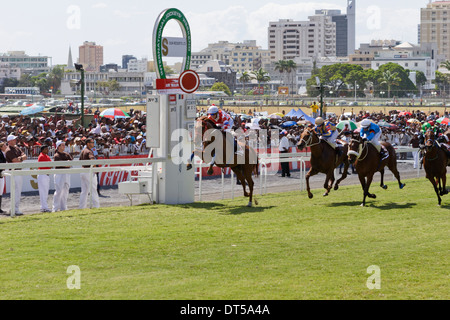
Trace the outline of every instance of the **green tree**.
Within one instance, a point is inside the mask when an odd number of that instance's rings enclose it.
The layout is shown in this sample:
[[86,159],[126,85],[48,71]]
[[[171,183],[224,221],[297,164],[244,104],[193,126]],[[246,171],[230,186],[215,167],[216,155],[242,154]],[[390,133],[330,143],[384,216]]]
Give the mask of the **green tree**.
[[284,82],[283,76],[286,71],[287,66],[286,65],[286,61],[284,60],[280,60],[276,62],[275,63],[275,71],[277,71],[279,72],[282,79],[283,79],[282,82],[283,84]]
[[[402,97],[406,96],[410,93],[417,93],[418,91],[416,87],[409,77],[409,70],[404,69],[403,67],[397,64],[393,63],[388,63],[383,65],[375,72],[376,76],[377,82],[378,87],[389,89],[387,82],[391,82],[391,92],[394,91],[396,92],[395,96]],[[385,79],[385,76],[388,76],[390,74],[391,79]],[[389,71],[389,73],[385,75],[385,71]],[[393,77],[393,74],[396,74],[396,77]]]
[[[296,71],[298,67],[296,63],[292,60],[287,60],[285,66],[286,73],[290,76],[291,90],[289,90],[293,93],[298,90],[294,90],[294,76],[296,75]],[[293,73],[294,75],[292,76],[291,74]]]
[[440,90],[444,90],[445,93],[446,86],[447,88],[450,83],[450,79],[449,75],[436,71],[435,81],[434,79],[433,82],[436,86],[436,89]]
[[246,95],[245,84],[250,82],[252,79],[252,78],[249,72],[245,71],[245,73],[244,71],[239,79],[239,80],[243,85],[243,94]]
[[378,80],[380,84],[381,85],[385,85],[387,86],[388,94],[388,98],[390,98],[391,88],[394,86],[398,86],[401,81],[400,76],[399,78],[398,73],[394,72],[389,71],[391,70],[387,70],[383,72],[382,77]]
[[230,90],[228,86],[224,83],[222,82],[217,82],[211,87],[210,91],[221,91],[225,92],[228,96],[230,96],[232,95]]
[[450,61],[447,60],[447,61],[442,62],[440,65],[441,67],[446,68],[449,72],[450,70]]
[[257,80],[258,86],[259,89],[260,85],[266,83],[264,82],[269,82],[271,78],[270,77],[268,74],[268,72],[261,68],[256,71],[252,71],[251,73],[254,79]]

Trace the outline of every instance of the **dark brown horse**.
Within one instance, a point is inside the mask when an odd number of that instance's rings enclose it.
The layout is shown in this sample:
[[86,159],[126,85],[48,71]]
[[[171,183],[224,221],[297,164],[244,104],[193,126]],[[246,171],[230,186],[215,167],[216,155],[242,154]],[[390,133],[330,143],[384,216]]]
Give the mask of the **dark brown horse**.
[[381,176],[381,181],[380,185],[383,189],[387,189],[387,187],[384,183],[384,175],[385,167],[387,166],[397,179],[400,189],[403,189],[405,185],[400,180],[400,175],[397,168],[397,162],[395,150],[389,142],[380,142],[386,148],[390,156],[383,160],[382,161],[381,156],[374,145],[361,138],[359,134],[354,134],[349,146],[348,156],[350,163],[354,164],[356,170],[364,193],[363,202],[360,206],[365,206],[367,196],[375,200],[377,195],[369,193],[369,189],[373,179],[373,177],[376,172],[380,172]]
[[449,193],[446,189],[446,179],[448,160],[446,153],[438,146],[434,132],[430,130],[428,130],[425,135],[425,154],[423,158],[423,166],[425,170],[426,174],[426,178],[431,182],[435,190],[436,194],[438,198],[438,204],[440,207],[442,201],[441,196]]
[[338,190],[340,183],[348,176],[347,171],[349,167],[349,162],[347,156],[348,146],[345,142],[341,157],[337,157],[336,152],[330,144],[319,138],[314,129],[308,128],[302,134],[299,142],[297,145],[301,152],[305,148],[310,147],[311,151],[311,157],[310,161],[311,167],[306,177],[307,190],[309,199],[313,199],[313,195],[310,190],[310,186],[309,181],[310,177],[320,173],[326,174],[326,179],[323,187],[326,189],[324,196],[328,196],[328,195],[332,188],[335,180],[334,172],[337,167],[344,163],[345,166],[343,175],[336,183],[334,190]]
[[[254,182],[252,176],[252,174],[258,175],[258,156],[254,149],[246,145],[244,149],[245,151],[244,156],[236,155],[234,149],[234,142],[223,133],[221,131],[209,118],[205,116],[197,119],[197,128],[201,130],[201,134],[203,147],[203,151],[195,151],[195,154],[199,156],[204,162],[210,162],[213,156],[215,156],[215,162],[211,164],[207,175],[213,175],[213,165],[223,169],[228,167],[232,170],[243,187],[244,196],[249,198],[248,206],[252,208],[253,202],[253,198]],[[223,144],[221,149],[220,147],[209,149],[208,147],[212,145],[220,135],[223,139]],[[246,190],[246,184],[249,188],[249,194]],[[256,198],[254,201],[257,206],[258,203]]]

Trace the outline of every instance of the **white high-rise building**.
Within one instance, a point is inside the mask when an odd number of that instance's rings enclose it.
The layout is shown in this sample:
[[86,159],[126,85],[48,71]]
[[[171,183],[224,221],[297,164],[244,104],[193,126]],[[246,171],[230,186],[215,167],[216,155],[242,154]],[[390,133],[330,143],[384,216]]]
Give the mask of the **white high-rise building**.
[[356,48],[356,0],[347,0],[347,42],[348,48],[347,50],[348,54],[353,54]]
[[296,21],[289,19],[282,19],[277,22],[270,22],[268,32],[268,46],[270,53],[272,62],[283,60],[292,60],[297,57],[309,57],[332,56],[336,56],[336,24],[332,22],[332,17],[325,15],[316,15],[311,17],[309,21]]

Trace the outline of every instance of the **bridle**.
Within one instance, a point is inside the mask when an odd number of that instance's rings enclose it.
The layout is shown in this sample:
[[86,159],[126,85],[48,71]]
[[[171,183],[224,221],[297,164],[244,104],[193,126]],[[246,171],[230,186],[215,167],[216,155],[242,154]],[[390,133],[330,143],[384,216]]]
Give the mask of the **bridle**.
[[[361,143],[361,141],[356,139],[352,139],[350,145],[355,142],[355,143],[359,143],[359,152],[357,152],[353,150],[349,150],[347,154],[350,156],[352,155],[356,156],[356,160],[363,161],[368,155],[369,151],[367,147],[367,142]],[[364,150],[366,150],[365,156],[362,159],[361,157]]]
[[301,143],[305,143],[305,147],[312,147],[320,144],[321,142],[319,138],[317,143],[310,144],[312,141],[313,137],[313,133],[312,131],[308,131],[309,133],[309,138],[305,141],[303,137],[300,141]]

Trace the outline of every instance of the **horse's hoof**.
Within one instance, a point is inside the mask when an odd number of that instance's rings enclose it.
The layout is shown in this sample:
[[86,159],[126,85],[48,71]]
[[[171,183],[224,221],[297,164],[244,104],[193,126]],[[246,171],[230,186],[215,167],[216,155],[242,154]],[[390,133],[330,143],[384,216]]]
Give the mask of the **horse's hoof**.
[[313,199],[313,194],[310,194],[308,195],[309,199]]
[[365,204],[363,203],[359,206],[364,207],[365,207]]
[[368,197],[372,199],[376,199],[376,195],[374,194],[369,194]]
[[253,207],[252,202],[249,202],[247,206],[248,207],[252,207],[252,205]]
[[339,186],[335,186],[334,189],[336,192],[339,188]]
[[400,187],[400,189],[403,189],[405,186],[405,184],[401,184]]
[[387,185],[383,185],[382,187],[385,191],[386,189],[387,191],[388,187]]
[[207,171],[207,175],[209,175],[209,176],[213,175],[214,171],[213,173],[213,170],[209,170]]
[[324,197],[326,197],[330,194],[327,193],[326,192],[323,196]]

